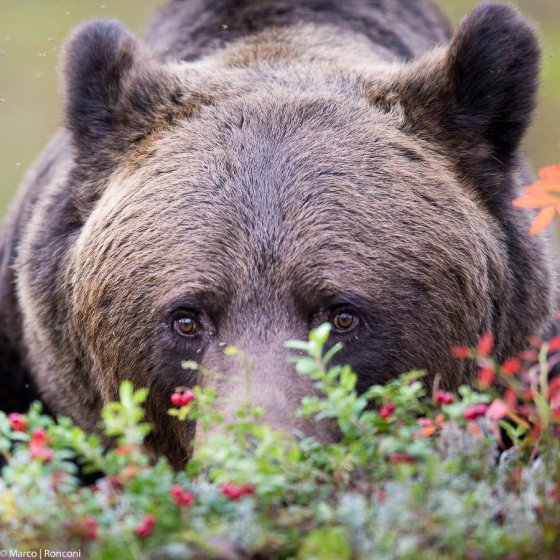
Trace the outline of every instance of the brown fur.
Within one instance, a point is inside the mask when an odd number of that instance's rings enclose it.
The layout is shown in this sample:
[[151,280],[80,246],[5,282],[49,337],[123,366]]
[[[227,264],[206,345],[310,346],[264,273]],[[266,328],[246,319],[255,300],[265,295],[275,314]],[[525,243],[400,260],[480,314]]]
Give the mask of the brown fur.
[[[345,343],[336,360],[354,365],[361,390],[413,368],[428,368],[430,382],[438,373],[448,389],[473,379],[472,365],[450,359],[449,346],[474,343],[489,329],[496,334],[496,357],[500,360],[524,348],[527,336],[544,331],[554,310],[555,282],[547,240],[527,235],[529,216],[510,207],[525,172],[517,150],[534,104],[539,48],[530,26],[510,7],[483,5],[463,23],[448,46],[439,46],[449,35],[443,19],[428,1],[345,2],[246,1],[239,3],[174,2],[159,15],[146,42],[154,57],[116,23],[92,23],[78,30],[67,48],[65,71],[67,87],[66,127],[24,186],[20,202],[5,228],[4,251],[10,255],[3,275],[9,301],[3,313],[23,337],[6,344],[26,368],[45,402],[57,413],[68,414],[89,430],[95,429],[101,405],[116,397],[119,383],[126,378],[150,389],[148,416],[155,426],[148,447],[179,465],[188,457],[194,426],[182,427],[165,413],[175,385],[215,384],[226,416],[248,393],[241,365],[222,352],[231,343],[255,358],[249,381],[250,398],[268,408],[267,420],[288,431],[296,427],[327,441],[337,436],[330,425],[301,421],[294,413],[301,397],[314,391],[310,381],[297,375],[285,361],[284,340],[305,337],[309,329],[327,320],[336,305],[352,305],[360,314],[360,326],[350,335],[331,338]],[[170,326],[175,309],[196,309],[204,332],[195,340],[180,339]],[[221,377],[199,377],[179,364],[193,358]],[[229,24],[225,35],[218,20]]]

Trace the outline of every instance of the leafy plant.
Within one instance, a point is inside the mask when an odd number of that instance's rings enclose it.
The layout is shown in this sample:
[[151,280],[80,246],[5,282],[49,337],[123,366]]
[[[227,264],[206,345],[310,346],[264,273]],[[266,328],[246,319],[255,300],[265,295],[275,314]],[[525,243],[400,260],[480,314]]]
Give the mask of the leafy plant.
[[[418,371],[357,394],[356,375],[349,366],[329,365],[339,347],[323,352],[330,330],[326,324],[310,333],[309,340],[286,343],[299,354],[292,358],[298,373],[312,378],[321,396],[303,399],[299,414],[334,423],[341,434],[338,442],[326,445],[302,434],[285,435],[258,421],[264,412],[246,402],[232,423],[225,425],[212,389],[180,388],[171,397],[170,413],[177,421],[196,420],[202,430],[222,423],[221,435],[202,439],[185,471],[175,472],[164,459],[150,461],[142,451],[142,442],[149,431],[141,410],[147,391],[122,384],[119,401],[106,406],[102,418],[105,437],[115,442],[107,448],[99,436],[88,435],[66,418],[51,419],[36,402],[26,414],[0,414],[0,451],[6,461],[0,480],[0,548],[25,551],[81,549],[83,556],[94,559],[229,558],[369,559],[374,558],[535,558],[554,558],[560,548],[560,454],[558,433],[560,422],[560,381],[549,381],[549,371],[557,361],[558,338],[545,343],[533,339],[533,350],[501,365],[491,359],[492,337],[486,334],[476,349],[454,348],[456,358],[476,360],[480,367],[479,388],[462,387],[457,394],[439,391],[429,394]],[[80,472],[99,472],[98,481],[86,487],[80,482]]]

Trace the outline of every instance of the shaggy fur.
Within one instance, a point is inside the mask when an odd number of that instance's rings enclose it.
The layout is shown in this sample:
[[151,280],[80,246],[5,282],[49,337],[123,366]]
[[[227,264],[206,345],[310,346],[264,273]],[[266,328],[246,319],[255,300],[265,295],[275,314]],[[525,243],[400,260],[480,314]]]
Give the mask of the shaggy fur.
[[[509,5],[483,4],[463,20],[451,39],[443,16],[426,0],[349,0],[345,2],[302,0],[182,0],[160,10],[144,47],[116,22],[93,22],[78,29],[67,46],[64,69],[66,84],[65,128],[29,175],[5,225],[2,240],[1,320],[2,408],[23,408],[36,390],[54,412],[69,415],[88,430],[95,430],[101,405],[115,398],[119,383],[126,378],[149,388],[148,415],[155,427],[147,448],[180,466],[188,457],[195,426],[182,426],[165,414],[173,387],[198,383],[215,385],[226,417],[246,396],[268,409],[266,420],[288,431],[297,427],[328,442],[337,436],[330,425],[305,422],[294,414],[300,399],[314,388],[285,362],[284,340],[303,337],[340,306],[356,308],[361,322],[350,335],[330,337],[345,344],[336,360],[351,364],[359,374],[359,390],[413,368],[428,368],[430,384],[437,374],[449,389],[473,379],[473,365],[449,358],[450,345],[474,345],[486,330],[496,335],[495,355],[500,360],[522,349],[529,335],[545,331],[555,308],[555,279],[547,238],[528,236],[530,215],[511,206],[527,175],[517,148],[531,119],[537,88],[539,45],[531,26]],[[172,325],[179,310],[195,312],[203,329],[194,339],[179,338]],[[253,357],[249,367],[222,353],[225,345],[235,345]],[[180,367],[184,359],[200,361],[213,375],[199,376]]]

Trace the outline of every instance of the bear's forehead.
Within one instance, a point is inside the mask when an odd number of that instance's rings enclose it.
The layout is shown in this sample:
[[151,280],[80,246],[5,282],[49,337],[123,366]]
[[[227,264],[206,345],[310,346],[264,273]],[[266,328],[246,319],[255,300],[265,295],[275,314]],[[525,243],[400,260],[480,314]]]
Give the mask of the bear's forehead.
[[116,174],[82,234],[85,243],[112,253],[116,260],[125,258],[135,270],[133,276],[172,290],[178,285],[189,285],[200,292],[210,282],[216,291],[220,285],[248,295],[247,285],[261,291],[337,292],[347,284],[357,291],[382,290],[398,277],[435,276],[442,267],[449,267],[449,255],[469,252],[484,224],[476,206],[446,174],[445,169],[398,129],[394,116],[377,113],[362,103],[341,109],[339,99],[304,98],[287,103],[270,100],[256,105],[249,100],[227,107],[216,107],[197,118],[183,122],[156,138],[142,157]]

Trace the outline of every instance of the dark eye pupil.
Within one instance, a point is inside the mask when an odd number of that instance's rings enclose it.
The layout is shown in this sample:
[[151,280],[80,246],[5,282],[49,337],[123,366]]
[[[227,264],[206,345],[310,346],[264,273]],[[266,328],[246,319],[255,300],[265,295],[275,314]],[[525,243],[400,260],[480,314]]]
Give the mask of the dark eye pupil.
[[351,312],[340,312],[335,315],[333,319],[333,323],[334,327],[338,330],[348,330],[352,328],[355,324],[356,319],[356,315]]
[[175,320],[175,323],[174,323],[176,331],[181,335],[186,336],[191,336],[197,333],[198,329],[198,325],[195,319],[191,317],[182,317]]

